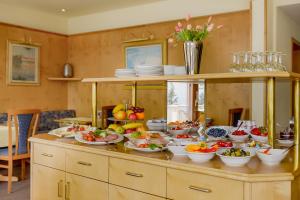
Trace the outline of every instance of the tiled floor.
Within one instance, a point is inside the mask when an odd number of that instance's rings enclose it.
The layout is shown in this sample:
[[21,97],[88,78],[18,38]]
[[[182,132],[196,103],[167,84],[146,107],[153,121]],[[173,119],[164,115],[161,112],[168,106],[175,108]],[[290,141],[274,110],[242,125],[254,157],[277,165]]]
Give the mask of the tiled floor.
[[[26,180],[17,182],[13,182],[12,187],[12,193],[10,194],[7,193],[7,183],[5,182],[0,182],[0,200],[29,200],[30,198],[30,181],[29,177],[30,167],[31,166],[27,165],[27,171]],[[20,174],[20,167],[14,167],[14,175],[17,176]],[[0,174],[5,175],[7,174],[7,170],[2,170],[1,168],[0,173]]]

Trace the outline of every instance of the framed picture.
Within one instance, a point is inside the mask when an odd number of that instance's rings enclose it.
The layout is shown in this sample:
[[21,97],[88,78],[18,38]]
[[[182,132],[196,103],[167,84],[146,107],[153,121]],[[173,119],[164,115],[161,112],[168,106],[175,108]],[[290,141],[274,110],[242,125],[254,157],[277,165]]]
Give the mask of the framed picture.
[[167,64],[167,41],[165,40],[148,40],[144,41],[139,41],[129,42],[124,44],[124,64],[126,68],[128,68],[133,69],[135,66],[140,65],[162,65]]
[[12,85],[40,85],[40,46],[35,44],[28,44],[20,42],[12,41],[8,41],[7,64],[7,84]]

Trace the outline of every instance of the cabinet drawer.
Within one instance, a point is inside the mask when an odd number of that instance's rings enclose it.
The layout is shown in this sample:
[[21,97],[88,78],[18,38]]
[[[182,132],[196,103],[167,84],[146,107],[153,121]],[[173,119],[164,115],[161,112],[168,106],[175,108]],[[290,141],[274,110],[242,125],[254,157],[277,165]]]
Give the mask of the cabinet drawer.
[[91,178],[103,181],[108,182],[108,157],[106,156],[99,155],[90,153],[86,153],[72,150],[66,150],[66,171],[72,173]]
[[109,185],[109,200],[165,200],[165,198],[163,198],[147,194],[124,188],[113,185]]
[[110,183],[141,191],[163,197],[167,196],[166,195],[166,168],[152,165],[148,164],[144,164],[132,161],[124,160],[122,159],[110,158],[109,169],[109,177]]
[[193,200],[214,200],[218,199],[227,200],[239,200],[243,199],[243,182],[237,181],[205,175],[177,170],[171,169],[167,169],[167,197],[171,199],[178,200],[186,199]]
[[33,162],[39,164],[54,168],[62,170],[65,170],[65,150],[61,148],[53,146],[41,144],[34,144],[33,155]]

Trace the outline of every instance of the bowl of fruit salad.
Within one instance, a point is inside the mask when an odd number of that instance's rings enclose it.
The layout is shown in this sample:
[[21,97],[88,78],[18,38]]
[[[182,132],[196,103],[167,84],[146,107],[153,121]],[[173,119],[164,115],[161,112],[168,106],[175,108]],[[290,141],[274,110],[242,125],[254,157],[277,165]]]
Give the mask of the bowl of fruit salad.
[[169,133],[176,137],[176,135],[184,134],[189,132],[190,128],[185,128],[178,126],[174,127],[170,127],[168,131]]
[[218,147],[214,145],[212,146],[208,144],[205,142],[201,142],[197,144],[190,144],[185,147],[185,150],[187,155],[192,161],[200,163],[206,162],[212,159],[215,155],[215,153],[218,149]]
[[258,127],[260,128],[254,128],[252,129],[250,135],[251,133],[251,137],[254,138],[252,139],[259,142],[266,143],[268,140],[268,132],[267,128],[263,127]]
[[253,155],[251,152],[241,148],[231,148],[229,149],[221,149],[217,151],[217,154],[220,158],[226,165],[234,167],[238,167],[243,166],[248,163]]
[[219,149],[220,148],[231,148],[236,146],[236,145],[232,143],[234,142],[224,140],[219,140],[221,141],[218,141],[210,144],[215,145],[217,145]]
[[246,131],[248,130],[243,129],[233,128],[228,136],[229,136],[231,140],[238,142],[243,142],[248,139],[249,135],[250,134]]

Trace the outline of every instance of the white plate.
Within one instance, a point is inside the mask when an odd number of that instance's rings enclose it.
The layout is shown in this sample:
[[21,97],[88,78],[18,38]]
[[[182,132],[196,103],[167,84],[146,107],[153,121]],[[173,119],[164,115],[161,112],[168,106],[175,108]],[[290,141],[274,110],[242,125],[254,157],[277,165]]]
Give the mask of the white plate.
[[147,148],[139,148],[137,147],[129,141],[128,141],[124,143],[124,147],[135,150],[143,152],[159,152],[167,149],[167,147],[163,147],[162,149],[157,148],[152,150],[153,149]]
[[[63,127],[56,129],[54,129],[48,132],[49,135],[54,135],[60,137],[71,138],[75,136],[75,134],[80,133],[83,131],[76,131],[78,132],[72,131],[67,131],[68,128],[72,128],[72,126],[65,126],[67,127]],[[96,129],[95,127],[92,127],[84,125],[80,125],[80,127],[85,127],[85,130],[83,132],[90,131],[92,131]]]
[[112,132],[109,133],[113,134],[117,134],[119,137],[115,140],[114,140],[107,142],[93,142],[87,141],[82,138],[82,134],[81,133],[77,133],[75,136],[75,140],[77,140],[77,141],[85,144],[98,145],[103,145],[116,143],[121,142],[124,138],[124,136],[123,135]]

